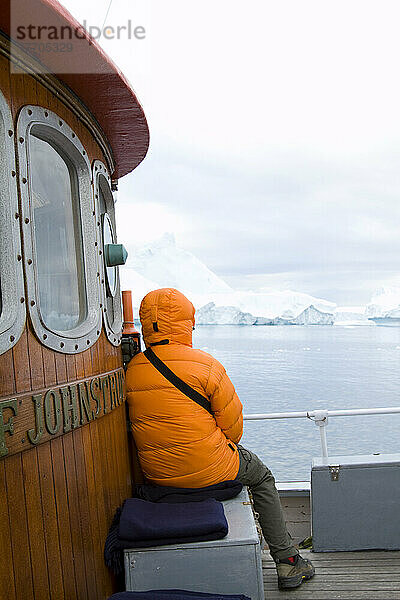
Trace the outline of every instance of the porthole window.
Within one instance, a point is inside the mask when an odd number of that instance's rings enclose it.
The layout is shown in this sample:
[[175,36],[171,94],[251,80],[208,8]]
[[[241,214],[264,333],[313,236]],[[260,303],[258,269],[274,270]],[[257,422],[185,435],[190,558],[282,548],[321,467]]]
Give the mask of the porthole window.
[[106,283],[107,291],[109,296],[115,297],[116,293],[117,281],[117,267],[106,263],[107,256],[106,249],[110,244],[115,244],[116,241],[111,221],[109,215],[106,211],[102,216],[102,226],[104,253],[104,263],[106,275]]
[[16,172],[14,142],[15,133],[10,110],[6,101],[0,91],[0,353],[4,353],[17,343],[24,328],[26,314],[24,292],[20,235],[20,216],[18,206],[18,198],[16,180]]
[[98,337],[101,317],[100,304],[100,289],[97,276],[96,225],[91,187],[90,167],[86,152],[76,134],[54,113],[39,107],[29,106],[22,109],[18,122],[20,176],[23,206],[23,227],[28,295],[28,305],[35,332],[43,344],[64,353],[74,353],[82,351],[94,343]]
[[72,330],[85,321],[87,316],[86,287],[84,269],[80,214],[77,189],[78,187],[76,171],[62,156],[53,145],[41,137],[40,126],[33,126],[30,132],[29,147],[30,162],[31,208],[34,226],[33,231],[36,256],[37,284],[41,316],[44,323],[49,329],[63,331]]
[[93,168],[93,177],[95,188],[95,197],[97,201],[98,220],[99,226],[98,234],[101,251],[100,257],[101,286],[103,301],[103,321],[107,337],[113,345],[119,345],[122,333],[122,315],[121,296],[119,276],[119,267],[113,265],[112,257],[109,253],[111,246],[117,244],[117,240],[115,230],[115,216],[114,201],[111,189],[111,182],[110,177],[104,164],[100,161],[95,161]]

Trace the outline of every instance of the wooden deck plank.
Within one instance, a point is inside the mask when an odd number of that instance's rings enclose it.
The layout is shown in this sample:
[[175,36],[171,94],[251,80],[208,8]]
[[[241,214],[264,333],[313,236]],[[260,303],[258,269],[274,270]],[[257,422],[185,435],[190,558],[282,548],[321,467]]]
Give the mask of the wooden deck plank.
[[390,600],[400,598],[400,551],[337,552],[333,553],[315,553],[303,550],[300,554],[313,562],[316,569],[316,576],[311,580],[303,583],[299,588],[292,590],[278,590],[275,566],[268,553],[264,553],[263,560],[263,569],[265,593],[266,600],[310,600],[354,600],[358,599],[373,600]]
[[[300,590],[282,591],[277,590],[276,593],[267,592],[265,596],[265,600],[290,600],[294,599],[305,600],[386,600],[399,600],[399,592],[386,590],[382,591],[373,590],[365,591],[321,591],[311,590],[309,584],[303,584]],[[309,589],[305,589],[307,585]]]
[[[320,553],[315,552],[315,553],[308,550],[300,550],[302,556],[307,556],[307,558],[319,561],[327,561],[331,562],[339,560],[342,561],[347,561],[351,559],[367,561],[370,560],[386,560],[389,558],[393,558],[400,561],[400,551],[369,551],[347,552],[334,552],[330,553],[326,552]],[[265,556],[270,556],[267,552]]]
[[[388,590],[392,591],[395,590],[399,591],[399,582],[386,581],[384,582],[368,581],[362,581],[354,582],[351,577],[351,581],[341,581],[336,582],[332,580],[328,582],[324,579],[319,578],[319,581],[307,582],[307,589],[317,589],[323,591],[343,591],[347,590],[351,591]],[[265,591],[276,589],[276,585],[271,582],[265,585]]]
[[[399,565],[399,559],[393,559],[389,558],[385,560],[376,559],[367,561],[358,559],[358,560],[349,558],[347,562],[345,558],[340,561],[328,562],[330,561],[319,561],[311,557],[312,562],[317,564],[321,567],[334,569],[339,568],[346,568],[350,565],[354,567],[356,566],[361,568],[371,566],[395,565]],[[273,564],[267,565],[263,568],[274,568]]]

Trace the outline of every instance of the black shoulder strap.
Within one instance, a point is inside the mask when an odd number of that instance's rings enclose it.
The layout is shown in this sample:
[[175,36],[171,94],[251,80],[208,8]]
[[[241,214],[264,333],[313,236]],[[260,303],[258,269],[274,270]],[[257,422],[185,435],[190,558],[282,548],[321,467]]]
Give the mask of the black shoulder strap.
[[208,411],[211,415],[212,413],[209,400],[203,396],[191,387],[174,373],[170,369],[164,362],[160,360],[150,347],[143,353],[143,354],[162,375],[179,390],[188,397]]

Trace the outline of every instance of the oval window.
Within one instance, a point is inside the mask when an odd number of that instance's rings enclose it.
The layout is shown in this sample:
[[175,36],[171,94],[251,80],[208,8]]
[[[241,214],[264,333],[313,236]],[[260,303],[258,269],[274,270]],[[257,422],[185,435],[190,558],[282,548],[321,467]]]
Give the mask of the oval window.
[[73,329],[83,322],[87,316],[86,294],[80,217],[79,196],[76,192],[77,186],[77,178],[75,170],[50,143],[40,138],[33,126],[31,132],[31,136],[29,145],[30,159],[31,193],[34,241],[36,252],[36,261],[37,279],[41,316],[46,326],[53,330],[65,331]]

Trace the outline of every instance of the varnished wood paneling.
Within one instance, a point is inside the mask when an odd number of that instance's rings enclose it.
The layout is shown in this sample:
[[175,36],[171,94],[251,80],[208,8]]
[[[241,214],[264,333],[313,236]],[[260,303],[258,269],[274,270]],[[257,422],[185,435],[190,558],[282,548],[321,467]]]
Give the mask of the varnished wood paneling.
[[78,489],[84,482],[78,482],[75,460],[75,451],[73,441],[73,433],[63,436],[63,444],[65,460],[66,484],[68,492],[69,513],[70,517],[72,541],[74,554],[75,574],[77,586],[77,600],[83,600],[89,598],[86,580],[86,574],[83,543]]
[[[15,455],[3,458],[0,463],[0,542],[2,553],[0,564],[0,598],[11,600],[104,600],[114,591],[113,580],[103,562],[103,545],[115,510],[131,492],[131,463],[128,448],[128,437],[124,404],[100,418],[71,432]],[[121,349],[110,345],[103,331],[95,345],[79,355],[64,355],[43,347],[36,337],[28,318],[24,333],[13,349],[0,356],[0,399],[41,389],[50,389],[80,378],[89,378],[122,367]],[[100,149],[84,126],[58,98],[30,76],[22,73],[10,75],[8,61],[0,55],[0,84],[2,92],[10,104],[15,125],[19,109],[26,104],[36,104],[54,111],[74,130],[84,145],[91,163],[96,159],[105,161]]]
[[12,552],[11,535],[9,512],[9,502],[7,490],[5,471],[5,464],[3,460],[0,464],[0,496],[1,500],[0,505],[0,545],[2,556],[0,563],[0,598],[6,598],[10,600],[15,600],[16,598],[14,567]]
[[42,496],[40,486],[38,461],[36,448],[22,454],[22,462],[24,478],[25,493],[28,500],[26,504],[27,523],[29,535],[29,551],[31,559],[33,583],[35,597],[46,598],[51,599],[47,569],[42,567],[47,564],[47,558],[44,527],[44,519],[42,503]]
[[79,597],[77,592],[75,566],[76,557],[72,540],[72,528],[69,501],[69,492],[67,485],[63,440],[61,437],[50,442],[51,450],[51,460],[53,468],[54,480],[54,490],[58,516],[58,534],[61,552],[61,558],[65,597],[66,599]]
[[[25,496],[25,485],[22,464],[22,454],[18,454],[5,459],[6,483],[6,496],[8,501],[9,511],[9,526],[11,537],[14,579],[15,583],[16,597],[18,600],[22,598],[34,598],[33,589],[33,572],[31,560],[29,534],[27,523],[27,511],[26,504],[31,500]],[[38,518],[42,518],[39,513]]]
[[[53,470],[50,444],[46,443],[37,448],[41,496],[44,501],[42,507],[46,549],[47,561],[47,570],[49,575],[50,593],[51,598],[64,599],[63,573],[61,563],[61,551],[59,539],[58,522],[58,516],[54,490]],[[62,514],[59,518],[62,519]]]

